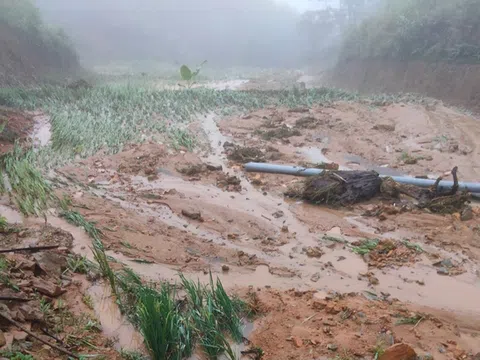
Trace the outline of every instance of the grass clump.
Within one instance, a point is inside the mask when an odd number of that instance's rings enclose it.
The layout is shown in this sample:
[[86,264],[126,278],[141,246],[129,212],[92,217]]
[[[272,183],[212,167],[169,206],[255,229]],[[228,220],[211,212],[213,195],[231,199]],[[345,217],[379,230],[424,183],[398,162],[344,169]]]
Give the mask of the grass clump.
[[193,350],[193,346],[191,329],[177,308],[174,295],[169,285],[163,284],[158,291],[149,287],[141,287],[138,292],[138,315],[139,327],[144,338],[146,345],[154,360],[172,359],[176,360],[180,360],[191,355]]
[[25,214],[39,215],[44,212],[55,198],[50,185],[46,181],[39,170],[35,167],[34,163],[33,152],[24,152],[19,146],[15,146],[13,152],[4,155],[0,160],[0,193],[9,193],[14,199],[20,211]]
[[379,244],[379,240],[378,239],[370,240],[366,239],[361,242],[358,246],[353,246],[352,248],[352,252],[353,252],[360,255],[365,255],[376,248]]
[[418,253],[423,253],[424,251],[424,249],[418,244],[413,243],[408,240],[404,240],[402,243],[409,249],[416,251]]

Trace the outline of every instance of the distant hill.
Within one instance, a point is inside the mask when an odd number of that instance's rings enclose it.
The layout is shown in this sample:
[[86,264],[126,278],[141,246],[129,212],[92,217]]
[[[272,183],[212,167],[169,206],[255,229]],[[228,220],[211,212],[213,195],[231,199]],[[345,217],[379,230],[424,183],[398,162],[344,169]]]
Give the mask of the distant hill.
[[64,32],[47,26],[43,21],[38,10],[30,0],[1,0],[0,5],[0,86],[13,86],[32,83],[49,78],[58,78],[79,68],[78,57]]

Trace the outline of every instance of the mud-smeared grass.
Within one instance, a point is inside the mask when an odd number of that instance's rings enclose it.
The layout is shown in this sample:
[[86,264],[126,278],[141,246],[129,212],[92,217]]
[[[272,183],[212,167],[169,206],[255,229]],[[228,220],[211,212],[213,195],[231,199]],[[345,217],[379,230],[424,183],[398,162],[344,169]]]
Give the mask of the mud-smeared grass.
[[0,194],[7,193],[12,196],[20,211],[25,214],[29,214],[40,215],[55,198],[52,192],[51,186],[47,183],[40,171],[35,167],[31,152],[24,152],[20,147],[15,146],[13,152],[6,154],[0,158]]
[[[241,316],[247,312],[247,306],[239,299],[228,295],[219,279],[215,282],[211,274],[209,287],[187,279],[180,273],[180,280],[186,295],[183,299],[177,294],[176,286],[165,283],[146,283],[134,272],[129,267],[115,272],[110,265],[111,260],[101,239],[102,235],[94,223],[87,220],[77,212],[65,209],[61,215],[71,223],[84,228],[92,239],[92,250],[100,272],[109,283],[120,309],[140,331],[143,336],[146,347],[154,360],[173,359],[185,359],[192,355],[197,342],[209,359],[214,359],[223,354],[233,360],[235,356],[230,344],[230,339],[236,342],[242,341],[242,327]],[[89,272],[89,263],[83,258],[72,258],[69,262],[70,270],[78,272]]]
[[[64,165],[78,156],[83,157],[91,156],[101,150],[107,153],[118,153],[128,144],[149,141],[166,141],[174,148],[182,147],[193,150],[197,144],[196,136],[187,129],[186,124],[200,114],[205,114],[212,111],[224,114],[229,114],[263,108],[267,106],[280,106],[292,108],[310,107],[316,104],[327,105],[336,101],[362,101],[374,104],[384,104],[396,101],[412,102],[420,100],[412,95],[360,97],[355,93],[329,88],[308,89],[300,94],[292,90],[265,91],[253,90],[247,91],[217,90],[204,88],[175,90],[159,90],[145,82],[143,83],[106,84],[89,88],[80,88],[74,89],[56,86],[47,86],[33,89],[7,88],[0,89],[0,105],[27,110],[43,109],[51,120],[51,144],[34,152],[30,152],[23,158],[9,157],[11,168],[22,173],[22,180],[16,182],[17,201],[25,214],[38,214],[48,207],[50,189],[44,186],[37,169],[49,169]],[[31,191],[34,187],[39,191]]]
[[364,240],[361,244],[357,246],[354,246],[350,249],[355,253],[361,255],[365,255],[376,248],[379,244],[379,240],[375,239],[373,240]]

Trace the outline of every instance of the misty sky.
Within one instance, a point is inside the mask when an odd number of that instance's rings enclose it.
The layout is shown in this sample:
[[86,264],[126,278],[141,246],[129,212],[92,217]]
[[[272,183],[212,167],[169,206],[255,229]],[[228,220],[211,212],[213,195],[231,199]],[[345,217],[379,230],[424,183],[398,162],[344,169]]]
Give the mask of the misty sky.
[[285,4],[298,11],[298,12],[302,12],[310,10],[315,10],[320,8],[323,6],[322,3],[328,3],[332,6],[336,6],[337,0],[332,0],[328,1],[322,0],[274,0],[277,2],[283,4]]

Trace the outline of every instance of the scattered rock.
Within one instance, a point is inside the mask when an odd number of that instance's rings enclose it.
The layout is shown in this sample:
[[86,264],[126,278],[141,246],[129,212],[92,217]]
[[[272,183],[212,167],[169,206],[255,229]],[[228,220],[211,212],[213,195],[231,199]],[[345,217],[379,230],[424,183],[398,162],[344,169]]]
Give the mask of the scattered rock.
[[379,360],[417,360],[417,355],[415,351],[412,347],[408,345],[403,343],[399,343],[392,346],[385,350],[385,351],[379,358]]
[[327,302],[323,301],[314,301],[312,305],[312,308],[319,311],[324,310],[327,306],[328,305]]
[[67,291],[63,289],[49,281],[39,278],[34,278],[32,281],[32,288],[44,295],[51,297],[57,297],[66,292]]
[[309,112],[309,109],[307,108],[303,108],[299,107],[297,108],[292,108],[287,111],[290,113],[305,113]]
[[273,217],[278,219],[279,218],[283,217],[284,216],[284,212],[280,210],[275,212],[272,215]]
[[14,340],[18,341],[19,342],[26,340],[26,339],[28,336],[28,334],[22,331],[12,331],[13,336]]
[[303,340],[296,336],[295,335],[292,339],[293,343],[294,343],[295,347],[300,348],[303,346]]
[[229,266],[224,264],[223,266],[222,264],[222,271],[224,272],[228,272],[230,270]]
[[303,249],[306,254],[308,257],[319,258],[324,254],[320,247],[316,246],[317,247],[308,247]]
[[318,272],[314,274],[313,274],[310,280],[313,282],[318,282],[318,281],[321,277],[320,273]]
[[338,347],[336,344],[328,344],[327,347],[327,349],[334,352],[337,351]]
[[468,221],[473,219],[473,211],[471,207],[469,206],[468,206],[464,208],[461,214],[461,218],[460,216],[461,221]]
[[206,165],[207,170],[212,171],[222,171],[223,169],[222,165],[216,165],[208,163]]
[[437,271],[437,274],[442,275],[448,276],[449,274],[449,270],[444,267],[441,267],[443,268],[439,268]]
[[386,124],[378,124],[374,126],[373,125],[373,130],[384,131],[389,132],[394,132],[396,127],[395,124],[388,124],[384,123]]
[[182,215],[189,218],[193,220],[197,220],[203,222],[204,220],[201,215],[201,213],[200,211],[188,210],[182,209],[181,214],[182,212]]

